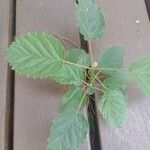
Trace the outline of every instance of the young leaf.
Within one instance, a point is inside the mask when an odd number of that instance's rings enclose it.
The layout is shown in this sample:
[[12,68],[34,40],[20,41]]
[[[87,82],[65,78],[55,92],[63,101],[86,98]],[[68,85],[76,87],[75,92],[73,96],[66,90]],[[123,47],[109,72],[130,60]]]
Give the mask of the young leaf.
[[90,55],[85,52],[85,50],[79,49],[70,49],[67,54],[67,60],[74,63],[85,66],[89,67],[91,64],[91,62]]
[[63,103],[61,107],[61,111],[63,111],[63,112],[67,110],[68,109],[72,109],[70,108],[77,110],[78,110],[78,108],[81,102],[83,102],[80,100],[84,99],[83,103],[82,104],[83,107],[86,101],[86,96],[84,96],[84,94],[83,90],[79,87],[74,87],[68,91],[64,96],[63,99]]
[[133,77],[137,82],[140,88],[146,96],[150,96],[150,57],[146,57],[144,58],[141,60],[140,60],[132,65],[131,65],[129,69]]
[[[85,77],[84,72],[85,68],[80,67],[69,64],[64,64],[58,72],[53,76],[53,79],[57,81],[62,84],[71,84],[78,85],[82,83]],[[66,55],[66,59],[67,61],[72,63],[79,64],[79,65],[87,67],[90,66],[91,63],[89,54],[87,54],[84,50],[80,49],[72,49],[68,51]]]
[[79,114],[76,113],[75,110],[71,109],[68,109],[68,110],[59,116],[53,123],[49,140],[48,145],[48,150],[77,150],[78,146],[82,143],[84,142],[82,141],[86,138],[88,131],[89,133],[89,126],[88,122],[83,115]]
[[106,92],[107,93],[103,95],[98,105],[98,107],[100,111],[103,115],[103,116],[109,124],[113,127],[121,127],[123,123],[126,118],[127,114],[127,108],[126,99],[121,91],[122,90],[113,89],[115,90],[111,89],[110,89]]
[[62,45],[55,37],[42,33],[28,33],[23,36],[19,38],[14,42],[12,44],[7,50],[6,53],[6,57],[13,69],[17,72],[21,74],[36,78],[41,77],[39,78],[44,78],[49,77],[56,72],[61,68],[63,64],[62,60],[64,57],[64,49]]
[[53,79],[61,84],[69,84],[78,85],[82,84],[83,81],[85,77],[84,74],[83,69],[75,66],[73,65],[67,64],[63,64],[63,65],[52,77]]
[[78,4],[76,4],[76,16],[78,24],[80,31],[84,36],[85,40],[97,39],[101,37],[105,31],[106,27],[106,26],[103,14],[101,8],[96,5],[93,1],[94,0],[78,0]]
[[109,77],[107,77],[103,82],[103,83],[107,88],[112,89],[116,88],[120,88],[125,90],[127,87],[129,83],[130,82],[126,82],[126,80],[122,80],[121,78]]
[[112,68],[119,69],[121,68],[123,64],[123,60],[124,52],[123,48],[119,46],[113,46],[115,47],[111,47],[107,49],[99,60],[98,65],[100,68]]

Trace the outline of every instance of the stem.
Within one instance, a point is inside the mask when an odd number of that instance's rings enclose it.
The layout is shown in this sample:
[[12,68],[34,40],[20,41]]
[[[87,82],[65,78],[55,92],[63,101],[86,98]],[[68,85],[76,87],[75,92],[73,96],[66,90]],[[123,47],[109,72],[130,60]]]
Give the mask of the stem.
[[[87,89],[84,94],[78,107],[77,111],[78,113],[80,109],[84,99],[88,91],[88,89]],[[97,76],[98,76],[100,72],[99,70],[92,80],[91,83],[92,84]],[[87,84],[88,84],[88,83],[87,82]]]
[[65,37],[58,35],[57,35],[54,33],[52,34],[58,38],[62,39],[68,42],[69,42],[78,48],[80,48],[80,46],[71,40]]
[[109,89],[102,83],[101,79],[100,81],[98,77],[96,77],[97,80],[105,89]]
[[90,39],[88,42],[88,47],[91,59],[92,66],[91,64],[92,67],[93,65],[93,58],[92,47]]
[[[93,86],[93,88],[104,93],[105,93],[105,91],[97,87]],[[84,81],[84,83],[88,86],[92,86],[90,84]]]

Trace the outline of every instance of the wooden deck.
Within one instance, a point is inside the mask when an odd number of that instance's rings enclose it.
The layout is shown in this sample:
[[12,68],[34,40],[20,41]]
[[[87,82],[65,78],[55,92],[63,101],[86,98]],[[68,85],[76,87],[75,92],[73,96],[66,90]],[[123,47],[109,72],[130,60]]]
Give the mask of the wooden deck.
[[[4,50],[9,46],[10,42],[14,40],[16,36],[19,36],[28,31],[39,31],[49,33],[55,33],[59,35],[64,36],[70,39],[84,47],[83,41],[81,41],[79,32],[76,26],[74,11],[74,6],[75,0],[0,0],[0,150],[45,150],[52,120],[58,115],[58,109],[61,98],[68,87],[61,86],[50,80],[35,80],[26,78],[13,73],[9,68],[5,59],[4,58]],[[126,49],[126,54],[125,61],[127,66],[137,59],[150,54],[150,25],[147,11],[150,13],[150,4],[149,0],[143,1],[145,0],[96,0],[97,3],[102,6],[105,13],[105,17],[107,22],[107,32],[103,37],[101,41],[95,41],[91,43],[94,50],[94,55],[97,59],[98,54],[103,52],[104,49],[115,44],[123,45]],[[122,129],[113,129],[109,127],[101,116],[97,118],[93,115],[95,126],[91,135],[81,147],[81,150],[150,150],[150,99],[144,97],[139,90],[136,85],[133,84],[129,89],[129,116]],[[99,137],[95,135],[99,132]],[[99,129],[96,128],[97,124]]]

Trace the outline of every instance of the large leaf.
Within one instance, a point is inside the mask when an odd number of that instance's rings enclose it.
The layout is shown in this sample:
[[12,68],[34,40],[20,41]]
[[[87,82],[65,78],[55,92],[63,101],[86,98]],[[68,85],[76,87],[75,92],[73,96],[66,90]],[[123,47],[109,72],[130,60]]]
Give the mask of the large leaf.
[[[73,84],[77,85],[82,83],[85,77],[84,70],[85,72],[85,68],[80,67],[69,64],[64,64],[58,72],[53,76],[53,79],[57,81],[62,84]],[[68,51],[66,55],[66,60],[73,63],[85,66],[87,67],[90,66],[91,61],[90,60],[89,54],[87,54],[84,50],[80,49],[72,49]]]
[[61,107],[61,111],[66,111],[66,110],[71,108],[77,110],[78,110],[78,108],[81,102],[83,103],[81,104],[83,107],[86,101],[86,96],[84,96],[84,94],[83,90],[79,87],[74,87],[72,88],[64,95],[63,99],[63,103]]
[[78,24],[80,31],[84,36],[85,39],[88,40],[93,39],[97,39],[101,37],[105,31],[106,27],[106,26],[103,14],[101,8],[96,5],[93,1],[94,0],[78,0],[78,4],[76,4],[76,16]]
[[51,76],[53,74],[58,71],[61,67],[63,65],[62,60],[64,57],[64,49],[62,45],[55,37],[47,35],[43,33],[28,33],[23,36],[19,38],[14,42],[13,42],[11,46],[7,49],[6,54],[7,59],[14,70],[19,73],[22,74],[32,77],[37,78],[37,77],[44,78]]
[[141,60],[140,60],[132,65],[131,65],[129,69],[133,77],[137,82],[140,88],[146,96],[150,96],[150,57],[147,57],[145,58]]
[[48,150],[77,150],[79,145],[83,142],[86,137],[89,130],[89,127],[88,122],[84,117],[83,115],[79,114],[76,113],[75,110],[71,109],[69,109],[58,117],[53,123],[50,135],[48,146]]
[[121,127],[123,123],[126,118],[127,114],[127,108],[126,99],[121,91],[121,90],[116,89],[112,90],[114,89],[110,89],[106,92],[107,93],[103,95],[98,105],[100,111],[103,115],[103,116],[109,124],[113,127]]
[[[84,79],[84,77],[83,68],[78,67],[72,64],[67,64],[65,58],[64,53],[64,49],[61,43],[55,37],[42,33],[28,33],[23,36],[19,38],[14,42],[12,44],[8,49],[6,52],[6,55],[7,59],[14,70],[19,73],[31,77],[38,78],[46,78],[51,77],[58,82],[62,83],[63,84],[81,84]],[[83,58],[81,59],[85,61],[86,64],[88,57],[87,53],[83,54],[83,50],[81,50],[82,55],[79,57],[80,53],[78,51],[78,59]],[[71,57],[71,54],[69,54],[69,57]],[[75,55],[75,52],[72,54]],[[70,58],[69,61],[71,60]]]
[[106,50],[102,56],[103,57],[100,57],[98,64],[98,66],[102,68],[119,69],[121,68],[123,64],[123,60],[124,52],[122,47],[118,46],[113,46],[115,47],[111,47]]

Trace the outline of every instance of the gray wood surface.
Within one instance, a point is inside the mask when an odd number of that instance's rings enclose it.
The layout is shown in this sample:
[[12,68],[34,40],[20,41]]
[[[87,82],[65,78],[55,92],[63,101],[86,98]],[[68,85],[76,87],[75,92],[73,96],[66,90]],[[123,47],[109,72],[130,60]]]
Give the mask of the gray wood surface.
[[[125,47],[125,64],[128,65],[140,58],[150,54],[150,26],[147,14],[145,5],[144,0],[96,0],[99,5],[103,8],[107,22],[107,31],[103,37],[100,42],[96,41],[92,43],[95,58],[98,58],[98,53],[102,54],[105,48],[114,45],[121,45]],[[150,98],[145,98],[138,88],[136,84],[132,84],[128,91],[129,91],[129,113],[126,122],[122,128],[118,129],[114,129],[108,126],[101,115],[99,119],[100,126],[101,138],[102,146],[103,150],[150,150]]]
[[8,126],[9,118],[10,105],[9,100],[9,92],[11,91],[8,91],[9,87],[9,83],[6,82],[9,80],[8,75],[8,69],[6,59],[4,58],[4,54],[5,50],[8,46],[10,42],[12,37],[11,33],[12,15],[12,2],[8,0],[0,0],[0,149],[3,150],[8,150],[8,146],[9,138],[8,140],[9,134],[9,124]]
[[[58,115],[59,102],[63,99],[61,98],[66,90],[67,89],[50,80],[39,80],[28,79],[22,76],[16,75],[15,82],[15,108],[14,131],[14,150],[42,150],[46,149],[47,141],[50,131],[51,124],[53,119]],[[25,32],[30,31],[39,31],[49,33],[55,33],[65,37],[69,38],[75,42],[79,43],[79,36],[78,31],[76,27],[75,20],[73,12],[74,0],[50,0],[52,1],[47,0],[17,0],[17,21],[16,28],[17,36],[21,35]],[[90,149],[88,139],[87,140],[81,149],[86,150]]]

